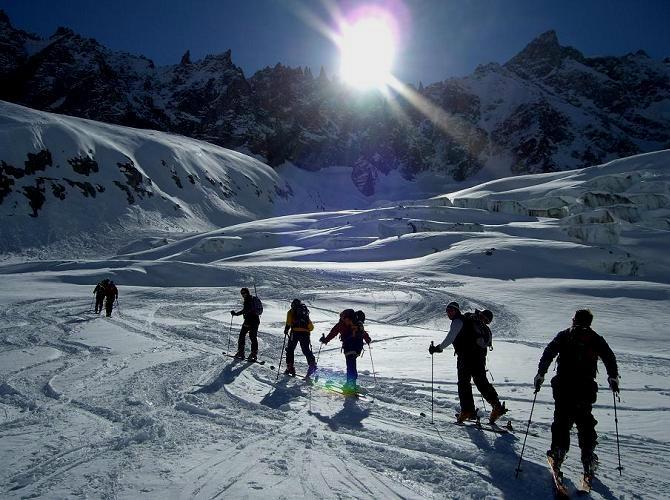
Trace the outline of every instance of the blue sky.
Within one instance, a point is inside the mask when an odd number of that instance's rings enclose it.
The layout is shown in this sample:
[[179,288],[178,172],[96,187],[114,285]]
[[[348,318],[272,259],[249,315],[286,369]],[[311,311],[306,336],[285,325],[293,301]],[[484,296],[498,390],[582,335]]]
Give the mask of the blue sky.
[[[337,48],[295,14],[297,4],[305,7],[324,19],[328,17],[321,0],[133,0],[0,0],[0,8],[7,12],[14,26],[45,36],[52,34],[58,26],[67,26],[114,49],[145,55],[159,64],[177,63],[185,50],[190,48],[193,59],[232,48],[233,61],[249,75],[262,67],[280,62],[293,66],[311,66],[316,74],[322,64],[330,73],[337,68]],[[581,0],[550,1],[546,0],[377,0],[374,4],[403,4],[406,12],[402,32],[402,42],[396,59],[395,74],[403,81],[429,83],[449,77],[467,74],[479,64],[495,61],[504,62],[524,47],[532,38],[549,29],[556,29],[562,45],[572,45],[588,55],[621,55],[641,48],[657,59],[670,56],[670,32],[667,27],[670,16],[670,0]],[[344,10],[358,3],[347,0],[338,2]]]

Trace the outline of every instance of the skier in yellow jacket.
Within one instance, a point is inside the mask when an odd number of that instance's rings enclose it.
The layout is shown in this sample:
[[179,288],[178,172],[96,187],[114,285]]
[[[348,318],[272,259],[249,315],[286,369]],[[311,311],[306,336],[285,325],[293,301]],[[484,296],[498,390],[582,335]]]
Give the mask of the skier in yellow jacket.
[[286,361],[287,367],[284,373],[288,375],[295,376],[294,357],[294,352],[299,342],[309,366],[307,376],[311,376],[317,369],[315,359],[311,349],[310,334],[314,327],[309,317],[309,311],[306,305],[302,303],[299,299],[294,299],[287,314],[284,335],[290,334],[288,344],[286,350]]

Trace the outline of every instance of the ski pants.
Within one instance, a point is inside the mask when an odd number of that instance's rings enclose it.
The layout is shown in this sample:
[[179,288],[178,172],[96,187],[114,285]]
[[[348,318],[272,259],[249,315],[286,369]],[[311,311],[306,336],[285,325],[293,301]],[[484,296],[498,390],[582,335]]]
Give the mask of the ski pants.
[[286,349],[286,361],[288,366],[293,365],[294,361],[294,352],[299,342],[302,351],[307,360],[307,361],[310,366],[315,364],[315,358],[311,350],[310,335],[308,332],[291,332]]
[[474,382],[477,388],[486,401],[493,406],[500,404],[496,390],[488,380],[486,373],[486,351],[481,349],[473,351],[458,353],[457,362],[458,384],[458,391],[461,408],[462,411],[475,412],[475,407],[472,390],[471,380]]
[[111,296],[107,296],[105,301],[105,305],[106,315],[107,317],[111,316],[115,299],[115,297]]
[[246,335],[248,332],[251,343],[251,355],[257,355],[258,349],[258,344],[257,337],[259,325],[259,322],[249,322],[245,321],[242,326],[240,332],[238,340],[238,353],[244,353],[245,348]]
[[103,309],[103,305],[105,297],[104,293],[97,293],[95,297],[95,313],[100,313]]
[[581,451],[581,459],[584,464],[589,464],[597,443],[597,435],[595,428],[597,421],[592,414],[592,406],[597,396],[597,384],[593,379],[582,381],[568,381],[553,377],[551,384],[555,402],[554,419],[552,425],[552,450],[560,450],[567,453],[570,446],[570,433],[573,425],[577,425],[578,441]]
[[347,372],[347,385],[355,385],[357,381],[358,374],[357,369],[357,359],[360,355],[357,353],[346,354],[345,356]]

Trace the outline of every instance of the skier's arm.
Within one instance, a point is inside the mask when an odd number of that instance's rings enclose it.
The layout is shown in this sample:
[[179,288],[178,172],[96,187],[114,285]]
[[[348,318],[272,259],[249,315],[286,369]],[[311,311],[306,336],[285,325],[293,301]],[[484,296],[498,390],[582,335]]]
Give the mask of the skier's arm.
[[366,343],[369,344],[371,343],[371,339],[367,331],[363,330],[363,338]]
[[614,379],[618,378],[619,374],[615,355],[604,338],[600,337],[599,350],[598,354],[604,364],[609,378]]
[[307,326],[307,328],[309,332],[313,331],[314,327],[314,326],[310,319]]
[[293,321],[292,314],[292,309],[287,312],[286,322],[285,324],[284,335],[287,335],[291,327]]
[[329,334],[325,337],[324,342],[325,343],[327,343],[334,338],[340,333],[342,325],[342,322],[338,322],[331,330]]
[[447,335],[443,341],[437,346],[442,349],[447,347],[452,344],[460,332],[463,326],[463,322],[461,318],[455,318],[451,323],[450,329]]
[[561,338],[561,334],[559,334],[548,344],[544,351],[539,363],[538,368],[538,375],[543,377],[556,356],[558,355],[560,346]]

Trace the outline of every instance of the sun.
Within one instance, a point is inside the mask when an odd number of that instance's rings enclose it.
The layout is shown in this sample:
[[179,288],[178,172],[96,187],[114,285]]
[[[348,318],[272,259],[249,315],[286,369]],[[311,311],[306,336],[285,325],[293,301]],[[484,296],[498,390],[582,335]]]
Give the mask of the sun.
[[341,61],[340,72],[342,80],[353,86],[362,89],[371,88],[384,88],[390,79],[395,53],[395,43],[392,29],[382,17],[363,17],[350,24],[342,25],[339,43]]

